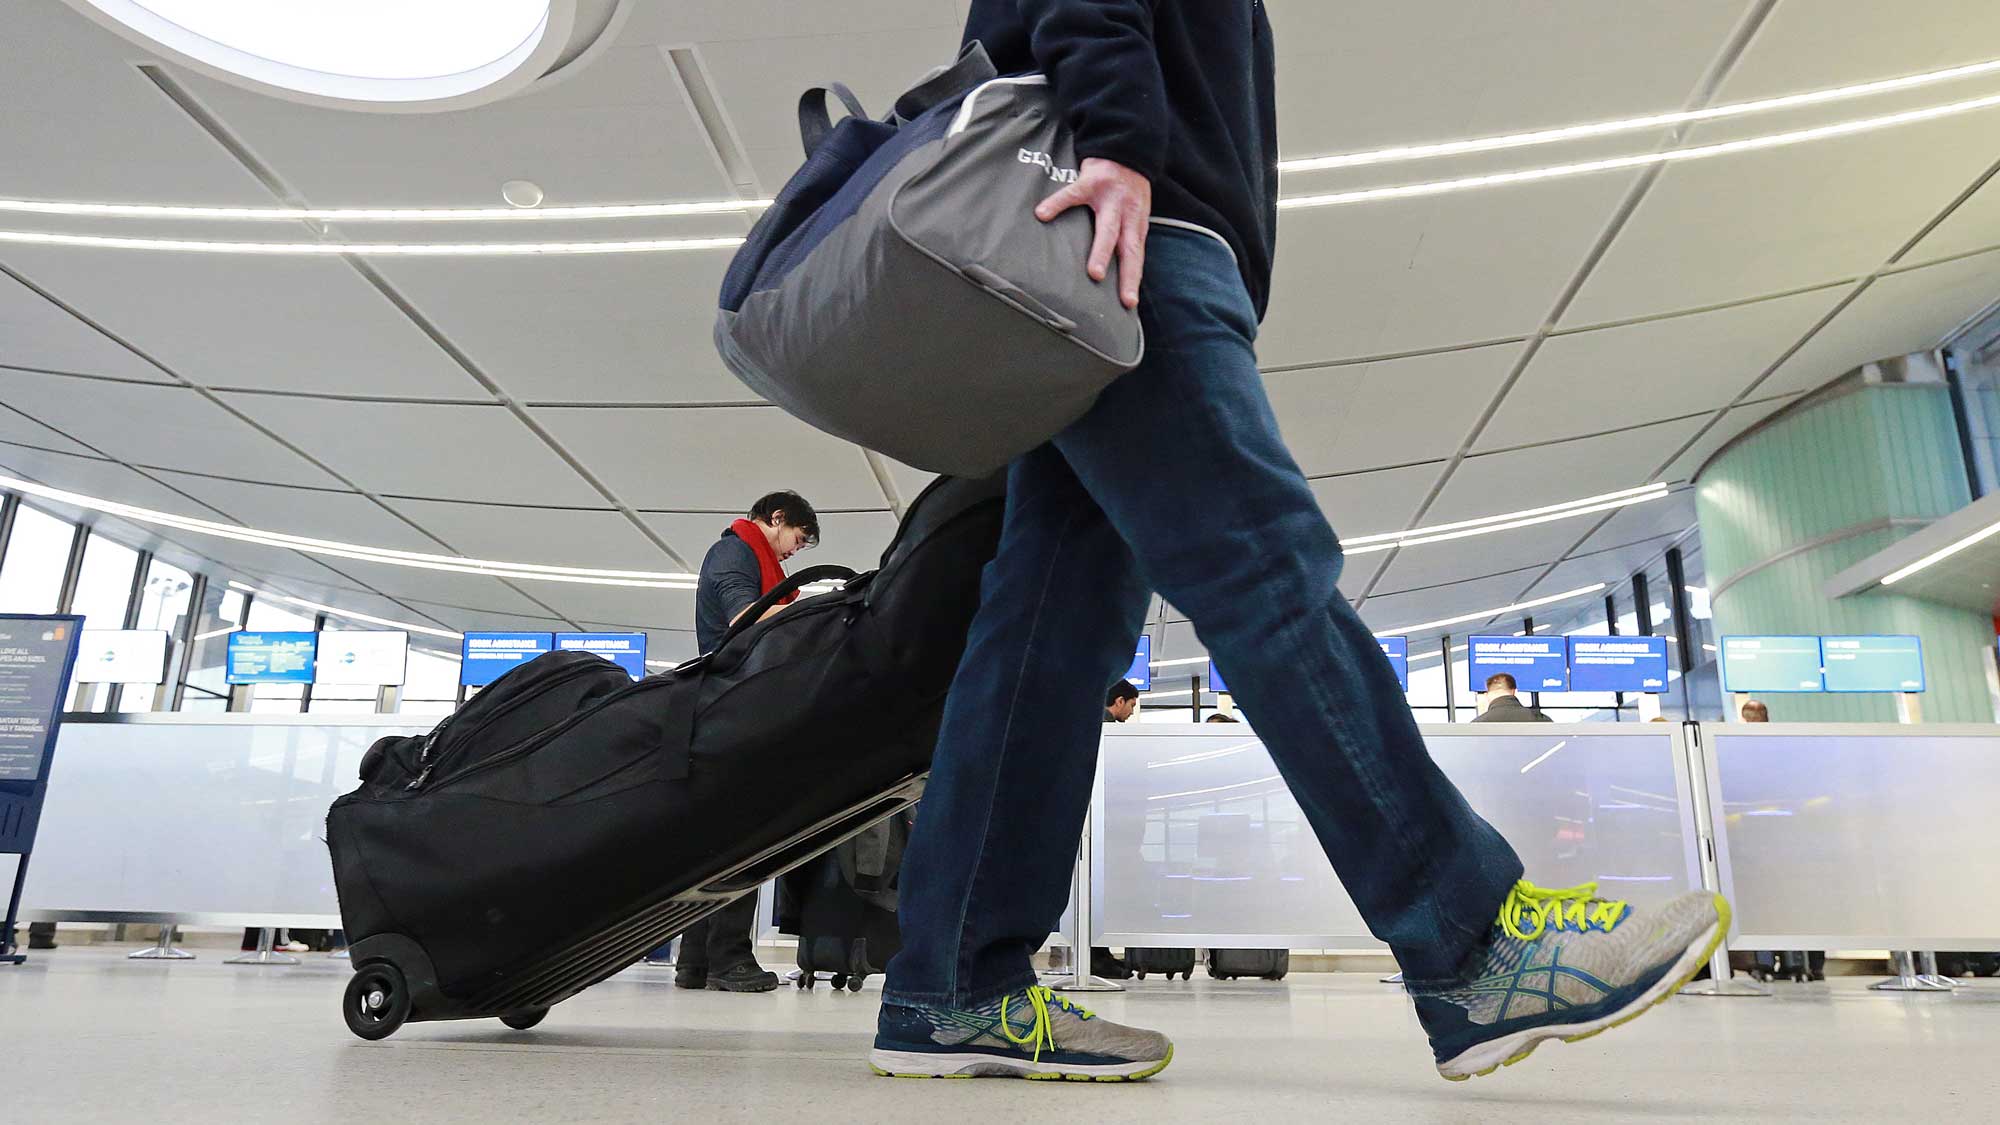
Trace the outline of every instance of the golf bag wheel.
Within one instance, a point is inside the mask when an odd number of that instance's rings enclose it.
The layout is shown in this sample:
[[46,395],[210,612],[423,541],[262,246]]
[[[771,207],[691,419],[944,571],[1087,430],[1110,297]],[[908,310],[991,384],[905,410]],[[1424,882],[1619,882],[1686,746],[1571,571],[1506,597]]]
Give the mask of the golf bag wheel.
[[865,978],[863,975],[855,975],[849,977],[846,983],[847,989],[852,992],[858,992],[862,990]]
[[807,972],[801,972],[794,982],[796,988],[802,990],[813,990],[815,982],[815,974]]
[[847,974],[841,973],[832,974],[831,985],[834,990],[838,991],[847,987],[849,978]]
[[389,1037],[402,1026],[410,1013],[410,997],[408,987],[402,972],[389,962],[374,962],[358,968],[346,986],[343,1003],[344,1018],[351,1032],[362,1039],[373,1041]]
[[548,1015],[550,1008],[542,1007],[509,1014],[500,1017],[502,1023],[511,1029],[525,1031],[538,1025]]

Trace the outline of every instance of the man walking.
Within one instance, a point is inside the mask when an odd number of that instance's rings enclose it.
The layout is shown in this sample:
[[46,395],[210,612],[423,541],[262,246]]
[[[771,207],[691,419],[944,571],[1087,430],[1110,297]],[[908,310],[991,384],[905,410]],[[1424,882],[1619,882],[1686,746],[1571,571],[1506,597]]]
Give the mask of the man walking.
[[1336,589],[1342,551],[1298,466],[1283,444],[1255,362],[1254,342],[1271,275],[1277,177],[1271,29],[1261,0],[971,0],[966,38],[980,40],[1002,71],[1045,71],[1076,140],[1080,174],[1037,209],[1044,221],[1078,205],[1093,209],[1097,238],[1085,268],[1140,311],[1148,345],[1144,364],[1109,387],[1086,417],[1011,465],[1005,527],[947,706],[924,806],[907,856],[900,913],[904,947],[889,967],[871,1062],[881,1074],[1132,1079],[1159,1073],[1174,1053],[1166,1036],[1098,1018],[1039,986],[1031,959],[1060,915],[1095,766],[1103,688],[1127,668],[1153,590],[1186,613],[1247,709],[1265,718],[1257,730],[1363,917],[1398,957],[1442,1075],[1458,1080],[1523,1057],[1545,1038],[1591,1035],[1646,1010],[1699,968],[1727,925],[1727,904],[1701,893],[1643,913],[1594,897],[1594,886],[1549,892],[1525,881],[1513,849],[1471,809],[1429,758],[1391,668],[1369,630]]

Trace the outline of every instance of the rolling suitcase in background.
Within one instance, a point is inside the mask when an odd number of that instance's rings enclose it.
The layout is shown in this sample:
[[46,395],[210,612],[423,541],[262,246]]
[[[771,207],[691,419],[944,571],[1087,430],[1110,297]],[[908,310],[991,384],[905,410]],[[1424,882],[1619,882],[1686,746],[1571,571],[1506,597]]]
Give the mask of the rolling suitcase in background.
[[1124,961],[1134,977],[1142,981],[1151,973],[1163,974],[1169,981],[1178,973],[1184,981],[1191,978],[1196,962],[1196,952],[1195,948],[1163,947],[1159,948],[1126,948]]
[[1210,977],[1216,979],[1258,978],[1274,981],[1282,980],[1289,972],[1289,949],[1210,949],[1207,970]]
[[[346,1023],[360,1038],[381,1039],[409,1021],[497,1017],[516,1029],[535,1025],[551,1006],[622,970],[685,926],[914,802],[920,796],[947,694],[978,602],[980,572],[997,547],[1004,505],[1004,480],[940,479],[914,501],[876,571],[854,577],[845,568],[816,567],[792,576],[745,613],[713,652],[638,683],[596,656],[558,651],[513,669],[425,736],[383,739],[364,756],[361,787],[335,801],[327,816],[327,840],[354,972],[342,1001]],[[840,587],[761,621],[762,612],[794,589],[833,576],[849,576]]]
[[904,810],[873,826],[785,876],[780,882],[780,929],[798,936],[796,987],[811,991],[821,973],[828,974],[833,988],[860,992],[868,976],[883,972],[889,960],[901,947],[897,914],[901,863],[913,822],[912,810]]

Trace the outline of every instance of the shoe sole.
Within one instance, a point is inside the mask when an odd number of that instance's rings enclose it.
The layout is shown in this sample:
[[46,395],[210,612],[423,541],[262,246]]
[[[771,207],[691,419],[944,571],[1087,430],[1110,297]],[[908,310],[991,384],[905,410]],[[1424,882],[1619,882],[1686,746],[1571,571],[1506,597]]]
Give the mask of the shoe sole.
[[780,986],[774,981],[768,984],[760,983],[756,985],[736,985],[710,980],[703,987],[707,991],[751,994],[771,992],[776,990]]
[[1528,1058],[1540,1044],[1554,1038],[1572,1044],[1635,1020],[1669,998],[1691,981],[1720,947],[1731,920],[1729,904],[1718,894],[1715,898],[1718,920],[1702,937],[1690,945],[1673,967],[1650,989],[1618,1011],[1585,1023],[1548,1025],[1532,1028],[1479,1045],[1437,1066],[1441,1076],[1450,1081],[1460,1082],[1494,1073],[1503,1066],[1512,1066]]
[[1082,1082],[1129,1082],[1146,1080],[1165,1070],[1174,1057],[1171,1046],[1163,1060],[1101,1066],[1067,1066],[1037,1063],[1032,1058],[994,1055],[942,1055],[917,1052],[873,1050],[870,1057],[871,1068],[876,1075],[884,1077],[918,1079],[1020,1078],[1031,1080],[1062,1080]]

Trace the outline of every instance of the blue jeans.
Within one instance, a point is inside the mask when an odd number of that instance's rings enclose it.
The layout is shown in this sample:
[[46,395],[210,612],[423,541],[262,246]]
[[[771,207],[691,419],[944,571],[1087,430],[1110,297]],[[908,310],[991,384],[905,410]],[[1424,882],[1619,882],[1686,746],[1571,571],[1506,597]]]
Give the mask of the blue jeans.
[[1127,671],[1153,590],[1188,617],[1245,709],[1370,930],[1391,947],[1413,987],[1446,985],[1485,937],[1522,866],[1506,841],[1470,808],[1429,757],[1393,671],[1370,632],[1336,587],[1343,553],[1306,480],[1282,441],[1254,359],[1255,311],[1226,245],[1199,233],[1156,225],[1149,238],[1142,315],[1147,347],[1143,365],[1114,382],[1086,416],[1011,466],[1002,544],[983,574],[982,601],[947,703],[931,778],[905,859],[900,908],[903,947],[888,968],[884,997],[893,1003],[973,1006],[1035,982],[1031,959],[1062,914],[1098,755],[1105,691]]

